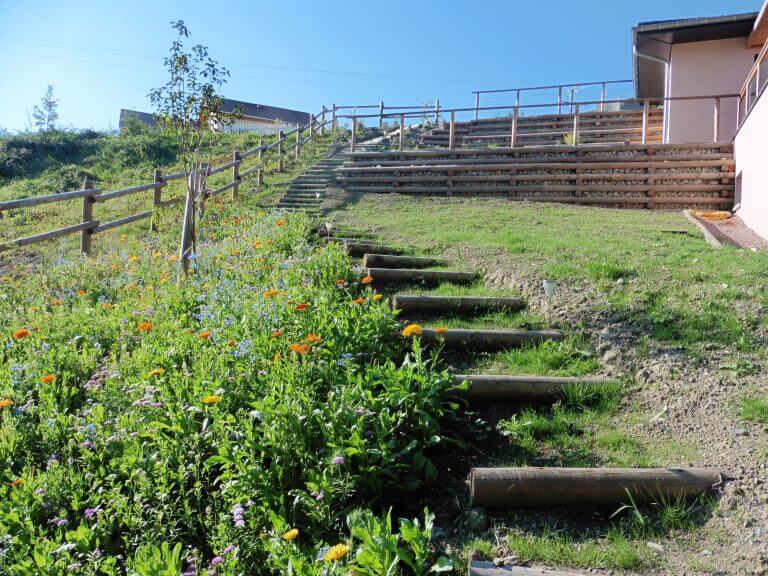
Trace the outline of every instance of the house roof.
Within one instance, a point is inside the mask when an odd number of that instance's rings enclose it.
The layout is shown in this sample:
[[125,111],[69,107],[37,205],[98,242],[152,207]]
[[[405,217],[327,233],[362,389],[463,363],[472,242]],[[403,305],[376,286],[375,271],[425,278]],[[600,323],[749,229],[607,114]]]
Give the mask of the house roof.
[[[230,99],[222,99],[222,104],[221,111],[227,113],[232,113],[237,110],[241,111],[245,117],[261,119],[278,123],[295,124],[307,124],[310,120],[310,113],[260,104],[250,103],[242,101]],[[121,109],[120,116],[119,126],[122,130],[128,116],[134,116],[144,123],[151,126],[155,126],[157,122],[154,114],[145,112],[125,109]]]
[[763,46],[768,40],[768,0],[766,0],[763,5],[756,19],[752,30],[748,40],[748,47],[754,48]]
[[712,17],[706,17],[644,22],[640,23],[632,29],[634,58],[633,63],[636,98],[655,98],[664,96],[665,67],[664,63],[670,61],[672,45],[682,43],[697,42],[750,36],[758,15],[756,12]]

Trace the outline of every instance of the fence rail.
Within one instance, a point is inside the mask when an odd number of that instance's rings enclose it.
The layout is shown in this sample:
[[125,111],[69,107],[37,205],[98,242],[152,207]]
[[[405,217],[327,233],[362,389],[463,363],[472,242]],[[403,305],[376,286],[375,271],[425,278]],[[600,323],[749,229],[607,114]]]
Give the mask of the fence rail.
[[[0,202],[0,213],[47,204],[82,199],[82,215],[80,223],[5,242],[0,245],[1,252],[79,233],[81,237],[81,252],[86,255],[90,254],[92,237],[96,234],[152,217],[156,209],[184,202],[184,197],[176,197],[162,200],[162,191],[169,181],[184,179],[189,176],[188,170],[165,174],[158,168],[154,173],[154,182],[103,192],[87,180],[81,190],[66,191],[55,194]],[[232,180],[212,190],[204,190],[203,197],[214,197],[231,189],[233,197],[237,195],[239,186],[245,177],[257,174],[257,186],[262,186],[267,160],[266,153],[274,151],[277,161],[277,172],[284,171],[284,155],[293,150],[296,159],[300,157],[301,147],[315,138],[316,134],[324,136],[328,125],[337,122],[334,118],[326,119],[328,109],[324,106],[319,114],[310,116],[310,122],[297,126],[288,132],[279,132],[277,140],[269,144],[263,144],[242,152],[234,150],[232,160],[207,169],[207,177],[232,169]],[[153,209],[133,214],[111,221],[102,223],[94,217],[94,205],[152,190]],[[258,163],[241,172],[239,168],[245,159],[258,154]],[[150,229],[155,230],[153,222]]]
[[739,93],[737,110],[738,120],[738,127],[742,125],[768,85],[768,43],[766,43],[757,58]]

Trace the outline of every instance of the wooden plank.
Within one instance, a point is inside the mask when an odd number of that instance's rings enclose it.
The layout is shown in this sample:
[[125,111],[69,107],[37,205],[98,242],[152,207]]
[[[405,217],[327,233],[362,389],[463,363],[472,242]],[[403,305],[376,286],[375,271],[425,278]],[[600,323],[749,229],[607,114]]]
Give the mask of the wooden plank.
[[207,191],[207,196],[211,197],[222,193],[231,188],[235,187],[240,181],[232,181],[212,191]]
[[630,503],[629,493],[636,502],[643,503],[698,496],[706,492],[722,481],[722,475],[716,470],[700,468],[569,468],[547,467],[511,467],[507,468],[472,468],[470,472],[470,506],[493,508],[534,508],[566,505],[615,507],[624,503]]
[[713,168],[733,167],[736,163],[732,160],[690,160],[659,162],[642,157],[638,160],[628,161],[620,157],[620,161],[593,161],[588,157],[574,157],[572,162],[527,162],[523,161],[515,162],[512,158],[498,162],[478,164],[404,164],[388,166],[343,166],[338,169],[341,174],[353,173],[369,173],[418,172],[469,171],[533,170],[552,170],[561,171],[578,169],[587,170],[598,170],[627,169],[640,170],[649,168],[658,169],[699,168]]
[[488,297],[466,296],[443,296],[398,294],[393,297],[393,307],[406,313],[421,314],[472,314],[490,311],[517,311],[525,308],[525,303],[518,297]]
[[144,191],[156,189],[165,185],[164,181],[160,183],[154,182],[152,183],[134,186],[123,189],[107,192],[94,196],[94,201],[99,202],[104,202],[113,199],[125,196]]
[[382,268],[421,268],[446,265],[447,261],[437,258],[389,255],[368,253],[363,256],[363,267]]
[[[582,386],[597,387],[615,383],[615,379],[600,377],[565,377],[531,376],[485,375],[455,375],[454,379],[457,387],[452,393],[471,401],[490,402],[533,402],[552,401],[561,396],[566,388],[573,386]],[[465,389],[459,388],[466,383],[469,387]]]
[[185,171],[180,171],[182,172],[178,172],[164,175],[163,178],[166,181],[181,179],[187,178],[189,174],[189,173]]
[[443,343],[447,348],[459,348],[489,351],[493,351],[522,346],[529,343],[535,344],[550,340],[560,341],[563,337],[562,332],[555,330],[528,331],[524,330],[498,330],[448,329],[439,332],[435,329],[422,328],[421,340],[425,344]]
[[21,208],[34,206],[82,198],[86,196],[94,196],[100,193],[100,189],[84,189],[80,190],[59,193],[51,195],[34,197],[0,202],[0,211],[4,211]]
[[[468,575],[471,576],[579,576],[584,572],[577,572],[557,570],[543,567],[507,566],[497,567],[491,562],[477,561],[473,561],[469,566]],[[590,571],[590,574],[599,576],[600,572]]]
[[93,229],[92,232],[94,234],[107,231],[130,223],[151,217],[154,212],[150,210],[112,221],[100,224]]
[[371,268],[364,268],[363,270],[365,275],[370,276],[373,280],[374,284],[412,284],[437,285],[441,283],[464,284],[470,284],[475,282],[479,276],[473,272],[437,271],[413,269]]
[[63,236],[77,233],[87,229],[93,228],[98,225],[98,221],[79,223],[75,225],[18,239],[13,240],[0,245],[0,252],[6,251],[16,247],[21,247],[57,238]]
[[[541,182],[571,180],[605,180],[613,182],[632,181],[644,181],[649,177],[644,173],[611,173],[607,174],[601,173],[580,172],[576,174],[520,174],[516,168],[514,174],[509,173],[477,175],[452,175],[412,176],[356,176],[339,178],[338,181],[343,184],[378,183],[392,182],[403,183],[438,183],[447,181],[458,182],[484,182],[511,181],[515,182],[534,181]],[[656,172],[653,178],[657,180],[714,180],[733,179],[734,173],[713,172],[693,173],[662,173]]]
[[404,251],[399,248],[376,243],[366,242],[362,242],[352,239],[333,237],[326,237],[324,242],[334,242],[343,244],[351,256],[362,257],[367,253],[392,254],[400,254]]

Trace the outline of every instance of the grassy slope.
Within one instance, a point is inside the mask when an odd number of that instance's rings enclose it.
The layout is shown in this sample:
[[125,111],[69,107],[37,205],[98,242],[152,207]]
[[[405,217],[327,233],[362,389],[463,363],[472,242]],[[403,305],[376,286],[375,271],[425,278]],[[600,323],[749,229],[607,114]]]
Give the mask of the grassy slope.
[[[768,256],[734,249],[712,250],[678,213],[611,210],[473,199],[443,199],[368,195],[346,204],[326,217],[338,226],[374,230],[381,240],[413,246],[417,251],[451,257],[458,266],[467,269],[463,253],[481,254],[489,262],[498,254],[504,265],[556,281],[566,287],[587,282],[607,298],[610,316],[632,321],[642,335],[639,352],[655,346],[675,346],[695,357],[715,347],[733,355],[735,366],[750,366],[762,360],[761,335],[767,292],[753,282],[768,266]],[[521,408],[496,423],[496,430],[510,440],[509,448],[495,458],[497,465],[651,466],[695,459],[695,448],[681,441],[642,443],[629,432],[624,422],[641,418],[619,387],[598,398],[580,398],[578,393],[553,407]],[[489,558],[506,548],[525,558],[556,565],[642,570],[663,568],[665,560],[644,544],[648,540],[664,540],[673,534],[694,530],[712,509],[713,503],[702,500],[691,505],[671,504],[648,511],[628,509],[616,518],[601,517],[587,526],[548,519],[509,521],[505,545],[465,536],[460,543],[466,557]],[[472,358],[472,371],[523,374],[583,375],[600,369],[587,341],[573,329],[573,336],[563,344],[541,346]],[[429,319],[429,325],[480,325],[494,327],[539,327],[546,322],[531,310],[517,314],[498,314],[467,321],[450,318]],[[751,396],[740,406],[743,418],[759,421],[765,418],[767,402]],[[442,285],[431,293],[499,295],[500,290],[478,285],[454,289]]]

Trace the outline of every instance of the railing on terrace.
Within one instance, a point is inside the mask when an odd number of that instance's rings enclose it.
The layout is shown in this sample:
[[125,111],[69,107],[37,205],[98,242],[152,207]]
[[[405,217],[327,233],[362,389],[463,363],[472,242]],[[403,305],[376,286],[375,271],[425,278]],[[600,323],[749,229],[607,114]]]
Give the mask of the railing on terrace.
[[757,58],[740,91],[737,110],[739,127],[743,124],[754,106],[768,85],[768,41],[764,46]]
[[[570,135],[576,145],[579,141],[581,115],[584,108],[593,108],[599,111],[599,106],[609,105],[624,106],[631,104],[642,106],[641,144],[646,144],[648,140],[649,114],[652,106],[683,101],[712,101],[712,142],[720,142],[720,114],[722,101],[728,99],[739,99],[739,94],[721,94],[723,95],[687,96],[641,99],[580,101],[574,103],[572,130],[561,132]],[[450,116],[448,149],[456,149],[456,115],[460,113],[469,113],[481,111],[509,111],[509,145],[514,148],[518,143],[518,124],[522,111],[543,108],[551,109],[558,106],[558,103],[546,103],[542,104],[527,104],[443,109],[441,112]],[[422,117],[423,111],[406,110],[398,113],[336,115],[336,121],[340,118],[350,119],[353,126],[357,126],[359,121],[363,121],[367,118],[395,118],[399,120],[401,135],[404,130],[407,118]],[[354,152],[356,144],[356,130],[351,133],[350,149]],[[399,148],[403,150],[403,139],[400,137]],[[599,127],[592,131],[599,132]],[[496,135],[488,138],[497,138]]]
[[560,114],[565,106],[572,112],[576,103],[574,99],[576,93],[582,89],[600,89],[600,95],[597,104],[601,113],[609,102],[607,91],[609,87],[632,85],[634,80],[613,80],[607,81],[550,85],[543,86],[525,87],[503,89],[481,90],[473,91],[475,98],[474,108],[475,112],[475,119],[479,119],[480,106],[481,95],[509,93],[515,93],[515,105],[519,107],[522,103],[522,97],[537,92],[557,93],[557,99],[556,106]]
[[[158,168],[154,173],[154,182],[111,191],[103,191],[95,187],[92,182],[86,181],[81,190],[70,191],[49,195],[0,202],[0,217],[3,212],[78,199],[82,200],[82,220],[77,224],[13,240],[0,244],[0,252],[78,233],[81,237],[80,248],[83,254],[90,255],[93,236],[112,229],[152,217],[156,208],[185,202],[185,195],[162,200],[162,191],[171,181],[185,179],[190,175],[187,171],[165,174]],[[292,151],[297,159],[300,155],[301,148],[304,144],[313,140],[316,134],[324,137],[327,124],[335,123],[335,118],[326,119],[327,110],[324,106],[319,114],[311,116],[309,122],[288,132],[279,131],[277,140],[269,144],[262,144],[244,152],[233,151],[232,160],[214,167],[208,167],[206,176],[214,175],[231,169],[232,181],[214,189],[204,191],[204,197],[214,197],[231,189],[233,197],[237,195],[239,186],[246,177],[257,175],[257,186],[262,186],[268,153],[274,153],[277,163],[277,172],[284,172],[284,156]],[[148,191],[152,191],[153,210],[144,211],[106,222],[101,222],[94,218],[94,204]],[[239,170],[245,160],[255,155],[259,161],[245,170]],[[155,229],[153,221],[149,230]]]

